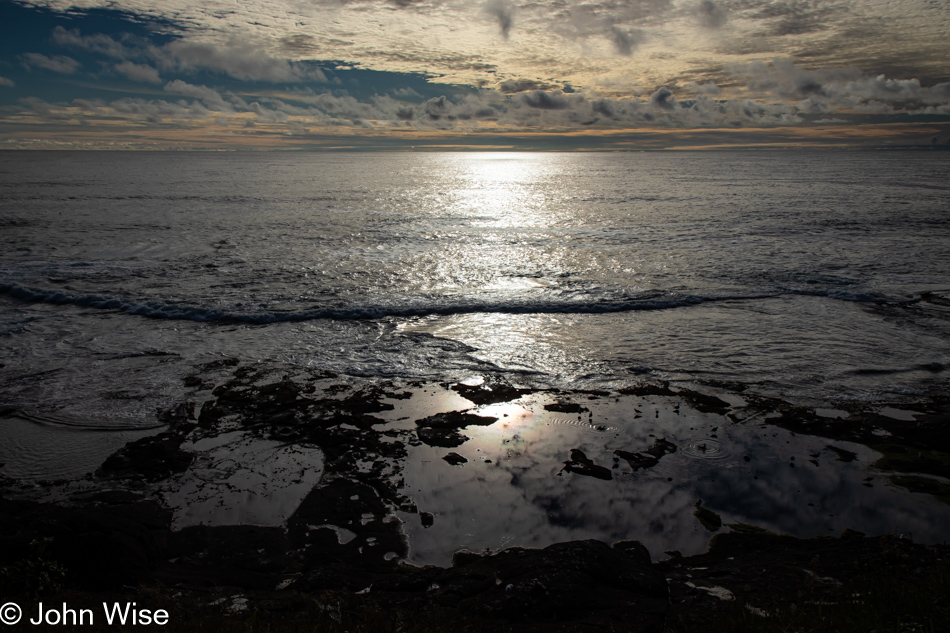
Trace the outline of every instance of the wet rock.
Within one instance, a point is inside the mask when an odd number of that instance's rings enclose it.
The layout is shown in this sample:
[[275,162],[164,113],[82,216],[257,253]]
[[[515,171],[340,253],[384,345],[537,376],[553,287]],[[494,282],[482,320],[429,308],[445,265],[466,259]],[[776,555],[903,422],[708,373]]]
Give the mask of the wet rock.
[[471,425],[486,426],[497,422],[497,418],[488,416],[481,416],[466,412],[453,411],[453,412],[442,413],[417,420],[417,426],[436,429],[460,429]]
[[417,433],[420,441],[429,446],[443,448],[454,448],[460,446],[466,442],[468,438],[455,430],[438,429],[428,428],[420,428]]
[[633,453],[619,449],[614,451],[615,455],[625,460],[634,472],[642,468],[650,468],[654,466],[658,463],[658,459],[649,454]]
[[655,439],[653,446],[645,451],[635,453],[618,449],[614,451],[614,454],[628,462],[631,468],[634,472],[642,468],[650,468],[656,465],[663,456],[676,452],[677,446],[663,438]]
[[[303,573],[308,573],[330,561],[339,561],[366,570],[389,570],[397,564],[397,560],[406,557],[408,547],[400,522],[394,515],[392,501],[385,498],[389,491],[367,483],[336,479],[311,491],[288,521],[287,531],[291,544],[302,553],[299,562]],[[322,526],[331,526],[322,530],[323,534],[317,534]],[[396,557],[387,557],[391,552]]]
[[[235,424],[266,439],[287,443],[303,443],[319,446],[325,457],[325,477],[341,476],[372,484],[379,494],[397,506],[412,505],[398,490],[395,476],[406,453],[406,442],[415,440],[409,431],[377,431],[372,427],[385,421],[370,414],[394,408],[382,399],[406,397],[406,393],[388,384],[363,384],[352,378],[356,384],[349,390],[339,388],[342,383],[326,384],[337,392],[346,391],[346,397],[328,397],[328,392],[316,386],[319,381],[340,378],[335,374],[314,369],[246,366],[237,368],[230,379],[217,387],[212,394],[216,397],[202,407],[197,430],[188,439],[217,436],[223,428],[233,428]],[[425,432],[423,440],[449,448],[460,445],[467,439],[453,430]]]
[[837,460],[845,462],[851,462],[857,458],[857,454],[853,452],[831,445],[827,445],[826,448],[833,452],[837,455]]
[[417,421],[419,440],[430,446],[445,448],[454,448],[464,443],[468,438],[457,431],[471,425],[478,425],[483,426],[495,423],[497,419],[493,417],[481,416],[470,413],[454,411],[430,416]]
[[720,515],[702,506],[702,502],[698,501],[695,506],[694,515],[707,531],[716,532],[721,528],[722,524]]
[[182,434],[175,432],[165,432],[160,434],[140,439],[127,445],[106,459],[97,473],[100,477],[134,479],[143,479],[147,481],[156,481],[167,478],[174,474],[186,471],[194,459],[193,455],[180,449],[183,438]]
[[609,469],[598,465],[588,458],[583,452],[578,449],[572,449],[570,453],[570,458],[565,464],[561,472],[566,471],[581,475],[592,477],[605,480],[612,480],[612,475]]
[[645,384],[622,388],[617,392],[624,395],[649,396],[666,396],[675,397],[677,394],[669,388],[667,383],[661,383],[659,384]]
[[731,406],[730,404],[717,397],[700,393],[692,390],[681,390],[677,395],[687,401],[692,407],[698,411],[708,413],[717,413],[722,414],[729,410]]
[[454,452],[451,452],[443,457],[442,459],[452,465],[459,465],[467,463],[468,461],[466,458]]
[[927,477],[911,475],[896,475],[890,477],[891,482],[913,492],[927,493],[940,500],[950,505],[950,485],[938,480]]
[[190,431],[190,425],[196,424],[195,410],[196,404],[190,401],[186,401],[159,413],[158,417],[160,421],[168,425],[170,431],[180,431],[182,427],[188,425]]
[[491,404],[510,401],[532,392],[532,390],[517,388],[501,378],[492,377],[479,385],[455,384],[451,386],[452,390],[477,405]]
[[588,411],[590,410],[578,403],[570,402],[557,402],[543,405],[544,410],[553,412],[572,413],[580,413]]

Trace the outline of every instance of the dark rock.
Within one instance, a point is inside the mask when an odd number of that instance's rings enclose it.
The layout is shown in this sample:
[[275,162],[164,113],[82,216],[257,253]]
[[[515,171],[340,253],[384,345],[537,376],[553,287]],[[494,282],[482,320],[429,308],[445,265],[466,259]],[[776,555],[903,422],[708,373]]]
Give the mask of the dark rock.
[[677,449],[676,445],[668,441],[664,438],[659,438],[654,441],[654,445],[645,452],[657,458],[658,460],[664,456],[664,455],[674,453]]
[[654,466],[658,463],[658,459],[649,454],[637,453],[633,453],[619,449],[614,451],[615,455],[625,460],[634,472],[642,468],[650,468]]
[[492,404],[502,402],[508,402],[519,398],[523,395],[533,392],[529,389],[515,388],[503,379],[491,377],[482,384],[472,386],[459,383],[451,386],[452,390],[477,405]]
[[469,439],[457,431],[460,429],[472,425],[489,425],[496,422],[497,418],[456,411],[430,416],[417,421],[419,439],[424,443],[432,447],[453,448],[459,446]]
[[[580,625],[638,631],[662,631],[667,607],[667,590],[664,578],[639,555],[613,549],[599,541],[590,540],[556,544],[540,550],[512,548],[493,555],[469,558],[465,564],[426,575],[427,600],[471,615],[486,622],[503,622],[515,625],[526,623],[556,623],[560,630],[579,630]],[[393,588],[384,584],[374,585],[374,593],[386,595]],[[500,625],[501,630],[509,629],[509,625]]]
[[670,389],[665,382],[660,384],[646,384],[622,388],[618,393],[625,395],[648,396],[666,396],[675,397],[677,394]]
[[154,436],[143,438],[127,445],[106,459],[97,474],[104,477],[142,479],[153,481],[165,479],[174,474],[184,472],[190,465],[193,460],[193,455],[180,449],[183,439],[183,435],[173,432],[165,432]]
[[640,541],[634,540],[625,540],[614,543],[612,547],[638,559],[641,563],[649,564],[653,561],[649,551]]
[[654,445],[645,451],[636,453],[626,451],[618,449],[614,451],[615,455],[627,461],[631,468],[634,472],[641,468],[650,468],[656,465],[661,458],[667,454],[673,453],[677,450],[677,446],[663,438],[654,440]]
[[832,445],[828,445],[825,447],[833,452],[837,455],[837,460],[845,462],[851,462],[857,458],[857,454],[853,452]]
[[543,407],[545,410],[553,412],[574,413],[580,413],[590,410],[577,403],[571,402],[557,402],[547,404]]
[[497,422],[497,418],[488,416],[481,416],[466,412],[452,411],[454,412],[441,413],[421,419],[417,421],[416,426],[437,429],[460,429],[472,425],[485,426],[493,424]]
[[453,430],[426,428],[419,428],[417,432],[420,441],[432,447],[449,448],[454,448],[460,446],[466,442],[468,438],[457,431]]
[[166,559],[160,566],[157,575],[160,581],[169,585],[184,584],[195,587],[207,587],[228,586],[252,589],[271,589],[280,581],[290,566],[288,535],[279,527],[241,526],[193,526],[171,533],[164,555]]
[[459,567],[467,565],[482,559],[483,555],[465,550],[459,550],[453,554],[452,563],[452,567]]
[[722,524],[721,517],[716,513],[702,506],[702,502],[700,501],[696,503],[694,514],[705,529],[711,532],[716,532],[721,528]]
[[566,471],[605,480],[612,480],[612,475],[610,470],[602,466],[597,465],[591,460],[581,451],[577,449],[572,449],[570,453],[570,459],[566,461],[562,471]]
[[0,567],[19,561],[30,552],[30,543],[37,539],[50,539],[49,558],[66,569],[66,581],[72,585],[97,590],[116,589],[153,580],[155,568],[162,557],[172,514],[153,503],[140,501],[123,505],[96,504],[81,508],[64,507],[23,501],[13,501],[0,498]]
[[468,461],[466,458],[454,452],[451,452],[443,457],[442,459],[452,465],[459,465],[467,463]]
[[[336,479],[324,485],[318,486],[310,492],[287,522],[287,533],[293,547],[303,553],[299,563],[304,574],[330,561],[338,561],[367,570],[388,570],[397,564],[397,559],[406,557],[408,546],[399,521],[395,519],[385,497],[390,491],[366,483]],[[354,536],[344,544],[331,527],[324,529],[322,535],[311,527],[332,526],[345,529]],[[375,517],[370,522],[363,519],[368,515]]]
[[677,395],[687,401],[692,407],[698,411],[708,413],[724,413],[730,409],[731,405],[717,397],[704,394],[690,390],[681,390]]
[[[820,621],[821,605],[826,609],[868,591],[867,581],[890,587],[887,591],[903,591],[902,585],[924,582],[920,569],[946,569],[950,560],[950,549],[943,547],[926,547],[890,536],[868,538],[849,532],[838,538],[824,537],[805,539],[773,534],[760,528],[717,534],[708,553],[687,558],[672,559],[656,565],[669,580],[670,596],[669,628],[673,630],[696,631],[726,631],[721,621],[724,616],[736,621],[749,616],[742,611],[745,604],[804,621]],[[906,605],[901,605],[897,617],[906,612]],[[877,601],[887,600],[887,595],[877,594]]]

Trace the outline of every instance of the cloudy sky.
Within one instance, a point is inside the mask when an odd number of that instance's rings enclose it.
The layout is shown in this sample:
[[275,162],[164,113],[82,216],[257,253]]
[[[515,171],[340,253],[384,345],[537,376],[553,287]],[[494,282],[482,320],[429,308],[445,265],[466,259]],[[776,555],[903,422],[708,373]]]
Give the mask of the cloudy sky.
[[643,149],[741,147],[950,147],[950,3],[945,0],[161,0],[0,0],[0,148],[270,149],[393,148]]

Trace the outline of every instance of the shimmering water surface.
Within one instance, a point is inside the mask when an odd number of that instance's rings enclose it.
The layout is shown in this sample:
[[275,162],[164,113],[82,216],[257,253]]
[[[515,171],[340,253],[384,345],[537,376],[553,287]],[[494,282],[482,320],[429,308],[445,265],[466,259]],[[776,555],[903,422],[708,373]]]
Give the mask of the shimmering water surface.
[[[355,376],[453,382],[499,373],[520,386],[612,389],[646,380],[742,384],[752,391],[820,407],[831,401],[909,401],[949,390],[950,339],[950,155],[925,153],[401,154],[168,154],[0,152],[0,406],[17,413],[4,419],[0,474],[16,477],[77,477],[121,444],[156,426],[155,411],[189,397],[183,380],[197,364],[229,356],[252,362],[319,367]],[[537,429],[539,446],[560,427],[548,419]],[[68,457],[82,446],[83,461]]]

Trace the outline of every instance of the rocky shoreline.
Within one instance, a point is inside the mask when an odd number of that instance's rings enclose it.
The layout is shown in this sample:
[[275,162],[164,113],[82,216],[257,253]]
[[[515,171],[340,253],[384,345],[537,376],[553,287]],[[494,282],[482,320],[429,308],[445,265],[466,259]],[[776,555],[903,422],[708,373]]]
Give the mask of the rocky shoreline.
[[[597,631],[858,630],[863,619],[881,631],[946,631],[950,625],[950,607],[945,600],[950,582],[950,546],[923,546],[895,536],[869,537],[856,533],[809,539],[777,535],[743,525],[715,537],[708,553],[653,563],[649,552],[635,540],[608,545],[597,540],[563,542],[540,549],[513,548],[494,554],[458,553],[452,567],[417,567],[364,558],[358,549],[339,544],[334,534],[304,534],[298,528],[304,516],[296,516],[288,530],[242,526],[187,529],[170,533],[168,512],[154,506],[102,499],[93,507],[82,509],[0,500],[0,554],[5,562],[4,597],[26,605],[42,601],[82,606],[120,599],[170,611],[176,630],[299,630],[375,631],[395,630],[510,631]],[[49,549],[37,554],[37,539],[48,539]],[[363,485],[338,493],[365,493]]]
[[[79,482],[2,482],[0,493],[0,578],[4,595],[26,600],[69,594],[79,602],[117,593],[170,606],[182,631],[203,618],[223,617],[235,627],[257,621],[320,622],[331,630],[379,630],[387,616],[405,630],[685,631],[760,630],[799,621],[796,630],[824,630],[829,617],[852,618],[892,599],[896,614],[909,587],[918,593],[948,588],[948,546],[916,544],[901,534],[867,537],[850,530],[838,537],[796,538],[725,520],[699,500],[692,511],[700,531],[713,537],[707,552],[691,555],[653,551],[636,541],[571,540],[540,547],[514,547],[454,554],[451,565],[411,565],[407,528],[436,531],[445,517],[420,506],[406,482],[405,459],[414,448],[429,449],[451,468],[483,467],[493,460],[463,447],[473,436],[523,409],[522,398],[538,394],[493,377],[471,384],[444,385],[373,383],[315,370],[258,367],[227,359],[200,366],[187,380],[196,398],[160,415],[167,429],[131,444],[109,457],[96,473]],[[898,485],[946,500],[950,473],[950,403],[934,399],[907,421],[861,409],[834,416],[743,393],[740,403],[726,395],[655,383],[616,392],[544,393],[535,409],[570,416],[563,420],[597,437],[610,435],[597,407],[627,407],[634,418],[665,415],[708,414],[725,425],[755,424],[828,439],[828,449],[810,456],[814,464],[854,459],[853,442],[882,454],[874,469]],[[594,485],[639,476],[686,449],[711,457],[719,427],[714,426],[706,443],[687,447],[660,436],[595,456],[585,444],[568,450],[553,476],[582,478]],[[938,600],[928,605],[906,605],[908,620],[921,627],[892,630],[948,630],[948,604]],[[867,598],[869,587],[883,596]]]

